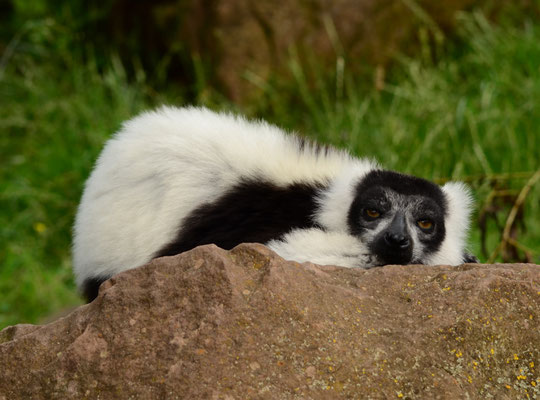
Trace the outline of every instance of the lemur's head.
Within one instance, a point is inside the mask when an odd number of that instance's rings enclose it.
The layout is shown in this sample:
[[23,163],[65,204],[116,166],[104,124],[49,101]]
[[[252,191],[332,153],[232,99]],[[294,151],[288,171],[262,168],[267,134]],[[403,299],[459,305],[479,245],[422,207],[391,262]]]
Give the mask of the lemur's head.
[[468,189],[462,184],[450,183],[441,187],[424,179],[384,170],[372,170],[356,186],[354,199],[348,214],[348,228],[352,234],[359,237],[368,247],[377,260],[377,265],[394,264],[456,264],[475,261],[474,257],[465,253],[464,242],[468,227],[471,201]]

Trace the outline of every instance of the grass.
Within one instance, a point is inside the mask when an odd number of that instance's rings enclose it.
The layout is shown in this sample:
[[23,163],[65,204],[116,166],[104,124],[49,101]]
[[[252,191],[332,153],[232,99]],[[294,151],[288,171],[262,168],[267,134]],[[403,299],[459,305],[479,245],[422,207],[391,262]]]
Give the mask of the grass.
[[[479,15],[468,15],[461,22],[463,42],[436,62],[432,61],[431,50],[427,44],[422,58],[402,61],[378,91],[347,68],[355,61],[337,56],[335,71],[321,71],[314,60],[301,60],[291,52],[290,68],[293,79],[288,81],[276,79],[264,82],[248,73],[245,77],[261,87],[261,98],[240,110],[252,116],[262,117],[325,142],[348,148],[355,154],[376,158],[386,167],[432,179],[467,179],[474,186],[480,210],[494,190],[515,195],[540,166],[540,26],[534,25],[492,27]],[[5,53],[0,60],[0,256],[0,328],[15,323],[42,321],[45,316],[81,302],[74,287],[70,259],[71,225],[84,182],[104,142],[122,121],[144,109],[164,102],[181,105],[183,98],[167,89],[158,96],[141,70],[134,79],[128,79],[120,62],[113,58],[106,70],[98,70],[91,58],[84,62],[54,47],[55,26],[46,21],[26,28],[10,54]],[[540,184],[535,184],[526,198],[523,221],[528,230],[519,232],[517,240],[533,252],[535,262],[540,262]],[[214,108],[238,108],[215,96],[208,95],[210,88],[201,88],[201,102],[210,102]],[[488,250],[496,248],[501,230],[492,219],[487,222]],[[491,204],[500,211],[493,213],[503,223],[511,204],[501,195],[500,202]],[[479,255],[481,229],[475,225],[472,234],[472,250]],[[510,174],[508,179],[493,180],[488,177],[503,173]]]
[[93,64],[85,64],[67,57],[48,58],[46,48],[37,45],[14,56],[8,63],[0,84],[0,97],[3,103],[0,109],[0,157],[2,164],[0,171],[0,291],[0,327],[19,322],[37,322],[44,316],[80,301],[73,284],[70,256],[71,228],[76,208],[86,177],[105,139],[120,126],[121,121],[152,105],[139,84],[128,83],[120,63],[114,63],[109,70],[99,73]]
[[[435,64],[429,46],[422,52],[425,56],[418,59],[404,59],[392,78],[381,90],[364,90],[352,74],[346,72],[346,59],[338,60],[332,79],[318,72],[316,64],[291,58],[291,68],[299,95],[284,97],[295,90],[264,86],[268,110],[279,110],[272,115],[274,122],[287,121],[290,128],[299,128],[320,140],[348,148],[355,154],[376,158],[386,167],[436,180],[461,179],[469,181],[475,188],[479,210],[500,208],[499,212],[488,214],[499,219],[499,228],[493,218],[487,221],[488,249],[495,249],[513,199],[540,167],[540,49],[537,44],[540,37],[540,25],[526,24],[520,27],[493,27],[481,14],[461,15],[462,44]],[[528,231],[516,233],[520,242],[531,251],[533,261],[540,263],[540,185],[536,184],[528,195],[522,221]],[[472,250],[480,256],[480,229],[476,226],[473,235]],[[495,188],[494,203],[486,202]],[[504,179],[494,179],[503,173],[510,174]],[[287,116],[286,109],[295,111]],[[503,200],[502,194],[512,194]]]

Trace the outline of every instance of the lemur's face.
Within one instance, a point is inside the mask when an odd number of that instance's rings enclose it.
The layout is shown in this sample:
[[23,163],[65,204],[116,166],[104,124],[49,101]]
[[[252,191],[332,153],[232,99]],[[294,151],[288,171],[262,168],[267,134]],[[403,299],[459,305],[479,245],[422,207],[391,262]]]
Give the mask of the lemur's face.
[[[407,177],[402,176],[400,183],[405,185],[406,189],[402,190],[400,186],[391,187],[378,184],[361,184],[349,213],[349,228],[351,233],[359,237],[368,247],[377,260],[376,264],[380,265],[391,264],[407,264],[424,263],[429,255],[437,251],[445,237],[444,210],[444,201],[435,196],[407,187]],[[418,181],[411,181],[410,184],[418,184]],[[438,189],[436,185],[429,183],[434,187]]]

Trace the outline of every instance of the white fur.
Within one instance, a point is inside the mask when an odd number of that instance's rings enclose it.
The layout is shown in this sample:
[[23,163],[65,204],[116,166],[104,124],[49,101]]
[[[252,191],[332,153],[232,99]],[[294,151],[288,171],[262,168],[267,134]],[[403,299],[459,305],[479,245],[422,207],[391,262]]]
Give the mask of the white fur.
[[296,137],[264,122],[249,122],[242,118],[223,113],[219,114],[202,108],[179,108],[164,107],[156,111],[145,113],[125,123],[121,130],[107,143],[86,185],[75,223],[75,236],[73,249],[75,274],[79,285],[89,276],[108,276],[146,263],[152,255],[173,237],[184,217],[198,205],[214,199],[244,177],[254,176],[263,177],[279,185],[285,185],[295,182],[325,182],[366,163],[352,158],[345,152],[336,150],[320,155],[309,145],[299,152]]
[[429,258],[428,263],[433,265],[440,264],[457,265],[463,263],[463,253],[465,249],[465,243],[469,227],[469,218],[471,213],[473,202],[472,196],[467,186],[459,182],[450,182],[442,186],[448,205],[447,217],[445,219],[446,236],[439,250]]
[[334,178],[330,183],[329,189],[321,193],[317,200],[319,208],[318,212],[316,216],[316,221],[321,225],[332,231],[347,231],[347,212],[348,208],[353,202],[355,194],[355,186],[368,172],[379,167],[376,163],[368,160],[359,160],[357,164],[352,164],[339,175]]
[[311,262],[322,265],[337,265],[347,267],[361,267],[366,265],[370,265],[373,261],[373,257],[363,243],[357,238],[342,231],[328,232],[314,228],[309,229],[295,229],[287,234],[280,240],[273,240],[266,244],[271,249],[285,258],[299,262]]
[[[345,152],[333,149],[327,152],[319,152],[312,146],[297,146],[298,138],[264,122],[249,122],[243,118],[224,113],[215,113],[203,108],[180,108],[165,107],[145,113],[125,123],[119,132],[106,144],[86,185],[75,223],[73,253],[76,278],[80,286],[87,277],[107,277],[145,263],[175,236],[183,219],[203,203],[214,200],[245,177],[262,178],[282,186],[297,182],[329,184],[329,189],[318,195],[320,208],[314,218],[327,232],[317,229],[294,230],[281,239],[267,244],[285,258],[351,267],[363,266],[369,255],[363,244],[347,233],[346,215],[353,200],[355,184],[367,173],[377,167],[373,161],[355,159]],[[449,200],[450,212],[445,243],[431,261],[437,263],[460,264],[469,213],[470,198],[463,186],[448,183],[443,189]]]

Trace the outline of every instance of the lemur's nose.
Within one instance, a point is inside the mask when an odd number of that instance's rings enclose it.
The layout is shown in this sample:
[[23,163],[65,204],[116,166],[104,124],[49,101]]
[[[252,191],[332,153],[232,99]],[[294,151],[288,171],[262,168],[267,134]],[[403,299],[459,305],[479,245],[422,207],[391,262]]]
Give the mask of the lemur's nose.
[[408,249],[411,245],[410,238],[407,231],[406,220],[404,214],[398,213],[394,218],[390,225],[388,230],[384,236],[385,243],[391,247],[395,248],[399,248],[400,250],[404,250]]
[[384,237],[385,241],[389,246],[393,247],[397,247],[403,250],[407,249],[410,245],[410,240],[408,236],[403,233],[390,231],[386,233]]

